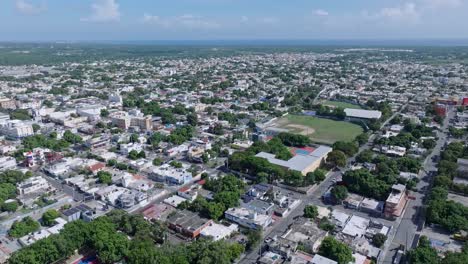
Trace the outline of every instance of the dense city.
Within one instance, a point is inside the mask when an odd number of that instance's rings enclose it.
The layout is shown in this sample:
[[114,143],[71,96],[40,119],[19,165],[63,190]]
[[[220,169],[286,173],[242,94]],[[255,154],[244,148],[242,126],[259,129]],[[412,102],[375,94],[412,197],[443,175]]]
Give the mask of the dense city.
[[[468,263],[468,102],[468,64],[453,54],[466,54],[466,49],[382,48],[296,48],[260,49],[214,47],[191,52],[194,56],[186,56],[177,50],[175,55],[139,55],[111,58],[87,48],[70,45],[39,47],[50,52],[50,61],[39,56],[27,64],[24,59],[38,51],[33,46],[7,46],[8,55],[0,55],[0,263],[20,264],[37,263],[204,263],[321,264],[422,263]],[[85,60],[74,60],[78,51]]]

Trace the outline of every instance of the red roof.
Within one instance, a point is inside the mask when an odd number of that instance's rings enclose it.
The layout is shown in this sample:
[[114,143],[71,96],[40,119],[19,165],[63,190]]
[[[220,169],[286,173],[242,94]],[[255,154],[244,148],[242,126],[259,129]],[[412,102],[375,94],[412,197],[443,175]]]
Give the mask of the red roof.
[[89,167],[90,170],[94,172],[95,171],[97,171],[104,168],[105,166],[105,164],[100,162],[97,163],[90,166]]
[[190,186],[185,186],[181,188],[177,191],[181,192],[185,192],[189,190],[190,188]]
[[197,182],[199,185],[203,185],[207,182],[205,181],[207,180],[203,179]]

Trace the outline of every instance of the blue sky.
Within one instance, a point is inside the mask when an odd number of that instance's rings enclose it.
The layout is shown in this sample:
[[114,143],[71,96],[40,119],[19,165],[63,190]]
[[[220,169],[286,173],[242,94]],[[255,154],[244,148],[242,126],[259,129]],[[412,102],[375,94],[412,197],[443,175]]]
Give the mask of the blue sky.
[[468,0],[0,0],[0,41],[61,40],[75,41],[84,40],[197,40],[268,39],[389,39],[468,38]]

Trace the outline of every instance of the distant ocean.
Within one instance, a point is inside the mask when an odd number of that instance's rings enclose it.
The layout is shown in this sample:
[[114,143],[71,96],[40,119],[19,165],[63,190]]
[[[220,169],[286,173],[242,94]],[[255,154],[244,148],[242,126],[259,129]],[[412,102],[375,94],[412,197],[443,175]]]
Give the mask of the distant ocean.
[[85,41],[85,43],[98,43],[107,44],[130,45],[160,45],[165,46],[169,45],[192,46],[213,46],[217,45],[224,46],[364,46],[362,47],[371,46],[468,46],[468,39],[400,39],[389,39],[385,40],[373,39],[333,39],[329,40],[161,40],[123,41]]

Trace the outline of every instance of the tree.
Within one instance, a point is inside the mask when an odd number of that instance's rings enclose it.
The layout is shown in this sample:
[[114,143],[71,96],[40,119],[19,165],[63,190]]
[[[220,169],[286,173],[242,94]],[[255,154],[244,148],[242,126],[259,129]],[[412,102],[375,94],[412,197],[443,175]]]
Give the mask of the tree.
[[257,175],[256,180],[257,183],[267,183],[268,181],[268,177],[269,177],[268,173],[263,172],[259,172]]
[[336,201],[340,202],[346,199],[348,195],[348,191],[346,187],[341,185],[336,185],[331,191],[331,193]]
[[333,144],[333,150],[338,150],[344,152],[346,155],[351,156],[352,156],[358,152],[358,147],[356,143],[352,142],[351,142],[338,141]]
[[209,203],[206,209],[208,214],[210,218],[214,220],[218,220],[221,216],[223,216],[225,210],[224,204],[220,203]]
[[330,164],[335,167],[342,167],[346,166],[346,154],[339,150],[334,150],[328,154],[327,161]]
[[47,99],[43,101],[42,104],[47,107],[50,108],[54,107],[53,106],[53,102],[49,100],[48,101]]
[[436,145],[436,141],[433,139],[427,139],[423,141],[423,147],[427,149],[433,149]]
[[319,254],[330,259],[334,260],[338,262],[338,264],[347,264],[353,261],[354,259],[352,255],[352,250],[345,244],[337,240],[333,237],[329,236],[327,236],[322,242],[319,249]]
[[[154,263],[169,264],[173,263],[182,264],[193,263],[197,264],[212,263],[232,263],[244,252],[244,247],[240,244],[223,241],[213,241],[206,239],[200,239],[196,241],[177,245],[165,244],[165,227],[158,222],[150,222],[145,220],[142,215],[130,215],[121,210],[115,210],[110,212],[105,216],[100,217],[91,222],[85,222],[81,220],[74,221],[65,225],[58,235],[53,235],[38,241],[13,253],[8,262],[12,264],[24,264],[55,263],[66,259],[79,249],[86,247],[94,250],[101,263],[113,263],[123,261],[133,264],[148,263]],[[257,240],[261,241],[261,233]],[[155,243],[164,243],[156,246]]]
[[359,162],[363,163],[367,162],[371,162],[373,158],[374,154],[373,151],[369,150],[364,150],[356,156],[356,161]]
[[369,139],[369,134],[367,133],[363,133],[359,135],[355,139],[357,143],[361,146],[367,143]]
[[102,221],[96,221],[95,225],[95,229],[91,235],[92,243],[93,248],[98,252],[97,255],[98,259],[103,263],[114,263],[120,261],[127,252],[129,244],[129,242],[125,234],[115,232],[113,224],[109,222],[104,219],[99,219]]
[[8,232],[9,236],[16,238],[19,238],[36,231],[39,230],[40,226],[38,222],[31,218],[31,217],[27,216],[20,221],[15,221]]
[[246,249],[249,250],[253,250],[261,241],[263,236],[261,230],[249,230],[247,234],[247,238]]
[[19,206],[19,205],[17,201],[13,201],[8,203],[3,203],[1,206],[1,210],[4,211],[11,212],[15,212]]
[[139,157],[139,152],[135,150],[131,150],[128,154],[128,156],[127,157],[132,160],[137,160]]
[[306,146],[310,144],[311,142],[310,138],[306,136],[298,134],[289,133],[285,132],[280,132],[277,136],[282,142],[283,144],[287,146],[300,147]]
[[103,108],[103,109],[100,110],[100,116],[103,117],[108,117],[110,113],[109,112],[108,110]]
[[320,219],[319,226],[320,229],[330,232],[334,230],[335,229],[335,225],[329,221],[327,217],[324,217]]
[[41,128],[40,125],[34,123],[33,125],[32,123],[32,126],[34,133],[38,132],[40,129]]
[[314,171],[315,179],[318,182],[320,182],[326,179],[326,171],[325,171],[321,169],[317,169]]
[[379,233],[377,234],[375,234],[372,239],[372,242],[376,247],[381,248],[384,244],[387,238],[387,236],[383,234]]
[[118,162],[116,161],[118,160],[112,159],[111,159],[107,161],[107,166],[112,167],[116,166]]
[[333,109],[332,115],[339,119],[344,120],[346,116],[346,114],[344,110],[345,109],[341,107],[337,107]]
[[129,140],[131,143],[135,143],[139,141],[139,135],[134,133],[132,135],[131,133]]
[[349,191],[379,200],[386,200],[391,190],[391,185],[388,183],[378,178],[365,169],[358,169],[360,170],[348,171],[343,175],[343,180],[346,184]]
[[43,213],[42,218],[42,222],[44,226],[53,226],[55,222],[54,220],[60,216],[60,213],[57,211],[53,209],[50,209]]
[[220,123],[216,123],[213,127],[212,125],[208,130],[208,132],[216,135],[222,135],[224,134],[224,130],[222,125]]
[[190,113],[186,116],[187,122],[188,124],[195,127],[196,126],[198,125],[198,118],[196,113]]
[[161,166],[163,164],[163,160],[160,158],[158,157],[154,159],[152,163],[154,166]]
[[436,251],[436,250],[431,247],[430,243],[426,237],[422,235],[419,241],[418,247],[407,252],[407,262],[411,264],[437,264],[441,261],[440,260]]
[[16,186],[12,183],[0,183],[0,203],[2,203],[6,200],[11,199],[16,197]]
[[239,205],[239,201],[240,195],[239,191],[223,191],[216,193],[213,198],[214,198],[214,201],[222,204],[226,207],[224,208],[230,208],[235,207]]
[[28,111],[29,110],[23,109],[15,109],[17,110],[13,110],[10,114],[10,118],[12,119],[25,120],[31,120],[31,117]]
[[97,174],[98,180],[100,183],[109,185],[110,184],[112,183],[112,177],[111,173],[110,173],[106,171],[99,171]]
[[181,168],[183,167],[182,163],[175,160],[174,160],[169,163],[172,167],[177,168]]
[[209,160],[209,156],[206,152],[202,154],[202,159],[203,163],[207,163]]
[[309,218],[313,220],[317,218],[318,214],[318,210],[317,206],[313,205],[307,205],[304,209],[304,217]]
[[72,133],[71,131],[67,130],[66,130],[63,135],[63,140],[64,140],[69,143],[73,144],[80,143],[82,142],[82,138],[78,135]]
[[284,179],[285,183],[292,186],[302,186],[304,182],[304,177],[301,172],[295,171],[291,171]]

